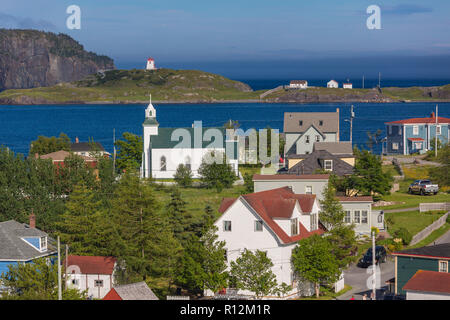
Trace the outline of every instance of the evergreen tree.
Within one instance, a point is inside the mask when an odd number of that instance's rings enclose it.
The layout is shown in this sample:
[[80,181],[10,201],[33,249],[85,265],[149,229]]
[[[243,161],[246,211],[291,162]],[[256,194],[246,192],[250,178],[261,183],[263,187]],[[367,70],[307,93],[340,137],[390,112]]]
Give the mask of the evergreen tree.
[[119,169],[124,170],[138,170],[140,167],[142,162],[143,144],[142,137],[128,132],[122,134],[124,140],[117,140],[115,143],[118,149],[117,152],[117,158],[116,162]]
[[[223,188],[231,188],[234,182],[237,178],[231,166],[226,161],[226,157],[222,154],[215,154],[213,151],[209,154],[205,155],[199,168],[198,172],[200,176],[200,179],[204,185],[208,188],[215,188],[219,192],[221,192]],[[222,159],[221,162],[217,159]],[[213,160],[217,157],[216,161]]]
[[192,216],[186,209],[187,202],[183,200],[180,190],[177,188],[173,188],[170,196],[170,200],[166,207],[166,211],[174,236],[182,243],[188,239],[193,226],[193,221]]
[[320,200],[321,208],[319,219],[328,229],[332,229],[335,227],[343,225],[344,223],[345,212],[340,202],[336,197],[336,193],[334,187],[329,183],[327,187],[323,190],[322,196],[323,194],[323,200]]
[[176,172],[174,175],[174,179],[176,183],[180,186],[185,188],[187,187],[191,187],[193,182],[192,178],[193,174],[190,168],[189,167],[182,164],[180,164],[177,168]]

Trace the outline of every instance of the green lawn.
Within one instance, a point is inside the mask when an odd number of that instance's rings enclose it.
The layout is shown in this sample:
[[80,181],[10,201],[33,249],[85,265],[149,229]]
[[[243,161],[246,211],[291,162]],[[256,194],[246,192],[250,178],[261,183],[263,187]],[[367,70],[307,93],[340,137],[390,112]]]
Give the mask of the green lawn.
[[310,297],[302,297],[294,300],[330,300],[335,299],[335,298],[344,294],[352,289],[353,288],[349,285],[345,284],[343,289],[337,293],[325,291],[325,294],[322,290],[324,290],[321,288],[321,294],[318,299],[314,296]]
[[[387,224],[389,233],[392,234],[397,230],[402,227],[407,229],[413,236],[422,230],[442,216],[442,213],[421,213],[418,211],[411,211],[407,212],[387,213],[385,215],[385,220]],[[393,223],[389,223],[390,219]]]
[[423,196],[414,194],[412,195],[405,192],[400,191],[383,197],[383,201],[387,201],[404,202],[404,204],[399,204],[388,206],[376,207],[377,210],[386,210],[406,208],[418,208],[420,203],[431,203],[438,202],[436,203],[445,202],[450,202],[450,194],[440,192],[436,195],[427,195]]

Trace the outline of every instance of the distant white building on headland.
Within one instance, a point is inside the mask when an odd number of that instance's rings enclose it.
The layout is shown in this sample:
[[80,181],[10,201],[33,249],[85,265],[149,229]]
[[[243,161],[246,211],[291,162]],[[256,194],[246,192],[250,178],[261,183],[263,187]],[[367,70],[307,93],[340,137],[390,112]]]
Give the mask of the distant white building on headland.
[[306,89],[308,86],[308,82],[305,80],[291,80],[290,83],[289,87],[291,88],[295,88]]
[[344,83],[343,86],[344,89],[352,89],[353,87],[352,88],[352,83],[347,82],[349,83]]
[[338,82],[334,80],[330,80],[327,84],[327,88],[338,88],[339,86]]
[[146,68],[146,70],[156,70],[155,64],[155,60],[152,58],[148,58]]

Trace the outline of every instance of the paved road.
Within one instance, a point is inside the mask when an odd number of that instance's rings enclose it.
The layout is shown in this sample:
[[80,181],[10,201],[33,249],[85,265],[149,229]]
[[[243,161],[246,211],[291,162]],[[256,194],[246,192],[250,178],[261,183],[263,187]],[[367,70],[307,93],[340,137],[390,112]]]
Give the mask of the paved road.
[[[419,211],[420,208],[418,207],[414,207],[412,208],[406,208],[398,209],[384,210],[384,213],[389,213],[406,212],[415,211]],[[379,207],[375,209],[379,210],[377,209],[382,207]],[[381,210],[383,209],[379,209]]]
[[[368,269],[364,268],[360,268],[355,265],[351,265],[348,269],[344,271],[344,278],[345,284],[352,286],[352,290],[337,298],[339,300],[349,300],[353,295],[356,300],[362,300],[364,294],[366,294],[369,298],[372,291],[367,285],[367,281],[372,274],[367,273]],[[381,274],[381,289],[377,290],[377,296],[379,300],[382,295],[383,290],[386,289],[385,281],[386,281],[394,277],[394,263],[392,258],[388,258],[387,262],[380,264]]]
[[450,243],[450,231],[446,231],[448,232],[446,233],[442,236],[432,243],[429,245],[439,244]]

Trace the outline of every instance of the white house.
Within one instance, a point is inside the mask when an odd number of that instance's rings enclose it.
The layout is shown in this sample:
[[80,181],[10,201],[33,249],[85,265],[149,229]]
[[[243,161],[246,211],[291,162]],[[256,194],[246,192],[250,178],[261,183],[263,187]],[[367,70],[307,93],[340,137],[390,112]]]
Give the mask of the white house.
[[308,86],[308,82],[305,80],[291,80],[290,83],[289,87],[292,88],[306,89]]
[[116,266],[117,259],[112,257],[92,256],[81,256],[69,255],[67,260],[63,261],[66,266],[67,264],[66,273],[66,283],[69,288],[75,288],[81,291],[87,290],[87,293],[89,297],[101,299],[114,287],[114,273]]
[[344,83],[343,86],[344,89],[352,89],[353,88],[352,83]]
[[330,80],[327,84],[327,88],[338,88],[339,86],[338,82],[334,80]]
[[152,177],[157,179],[166,178],[172,178],[180,164],[190,167],[194,178],[198,178],[198,170],[205,156],[215,152],[216,155],[225,155],[228,162],[233,168],[236,174],[239,175],[238,164],[238,140],[232,131],[217,127],[213,128],[203,128],[200,121],[194,122],[193,126],[189,128],[164,128],[160,127],[156,119],[156,110],[150,101],[145,113],[145,120],[143,124],[143,153],[141,169],[141,177],[146,178]]
[[[227,251],[226,255],[228,266],[230,266],[230,262],[236,260],[245,249],[253,251],[259,250],[265,251],[274,264],[272,268],[279,285],[285,283],[294,287],[288,295],[311,295],[313,291],[310,284],[298,281],[293,271],[291,260],[292,250],[297,246],[297,242],[314,234],[321,234],[325,231],[319,227],[319,203],[315,195],[296,194],[288,187],[275,189],[244,195],[237,198],[227,198],[223,200],[219,210],[222,215],[215,223],[217,229],[218,241],[225,241]],[[251,292],[241,291],[238,294],[251,295]]]
[[155,70],[156,68],[155,64],[155,60],[152,58],[148,58],[146,66],[146,70]]

